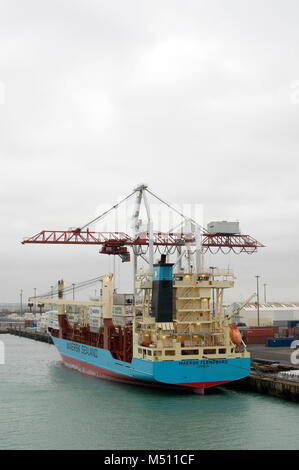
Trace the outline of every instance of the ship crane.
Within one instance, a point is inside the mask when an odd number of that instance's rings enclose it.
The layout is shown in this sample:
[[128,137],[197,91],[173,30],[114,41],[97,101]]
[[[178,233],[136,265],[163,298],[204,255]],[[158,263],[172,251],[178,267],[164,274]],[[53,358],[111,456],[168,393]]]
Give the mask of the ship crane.
[[[133,249],[134,259],[134,271],[137,271],[137,257],[141,256],[149,264],[149,272],[152,272],[153,258],[155,252],[167,254],[172,254],[176,251],[181,259],[183,249],[190,250],[192,246],[196,255],[197,270],[200,270],[200,257],[198,253],[203,254],[208,251],[214,254],[220,251],[225,254],[230,252],[251,254],[264,245],[249,235],[237,233],[211,233],[191,218],[185,215],[148,189],[147,185],[139,185],[128,196],[97,217],[80,227],[64,230],[44,230],[23,240],[21,244],[54,244],[77,245],[100,245],[100,254],[119,255],[124,263],[130,261],[130,254],[129,249]],[[132,218],[133,236],[123,232],[98,232],[89,230],[91,225],[98,222],[129,199],[135,195],[136,199],[134,214]],[[182,222],[191,227],[191,231],[185,231],[182,223],[180,231],[162,232],[154,231],[148,196],[150,195],[182,217]],[[147,230],[139,233],[139,217],[142,200],[144,203],[147,215]]]
[[238,315],[244,307],[246,307],[254,297],[256,297],[257,294],[255,293],[253,293],[248,299],[239,305],[232,311],[228,317],[230,319]]

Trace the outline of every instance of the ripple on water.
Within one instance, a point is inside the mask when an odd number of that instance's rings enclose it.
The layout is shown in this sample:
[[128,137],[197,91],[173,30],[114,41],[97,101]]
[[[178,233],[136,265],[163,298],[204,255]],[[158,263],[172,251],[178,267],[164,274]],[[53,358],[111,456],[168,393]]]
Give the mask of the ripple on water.
[[85,376],[64,366],[55,347],[27,339],[4,335],[6,349],[6,366],[0,366],[0,420],[0,449],[7,449],[157,449],[290,449],[298,449],[299,434],[297,424],[299,416],[299,409],[297,404],[261,395],[237,392],[221,388],[211,391],[204,397],[196,395],[149,389],[116,383]]

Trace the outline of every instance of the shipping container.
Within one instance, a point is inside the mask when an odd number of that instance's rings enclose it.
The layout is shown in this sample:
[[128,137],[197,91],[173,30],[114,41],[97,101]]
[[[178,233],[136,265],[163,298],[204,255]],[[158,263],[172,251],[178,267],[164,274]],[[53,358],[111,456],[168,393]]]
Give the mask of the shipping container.
[[209,233],[216,234],[239,234],[240,232],[239,226],[239,222],[218,221],[215,221],[208,223],[207,228]]
[[295,340],[296,340],[296,337],[290,337],[286,338],[268,338],[267,343],[266,343],[268,347],[290,347],[291,343]]
[[24,325],[25,328],[32,328],[37,327],[37,323],[32,320],[25,320]]
[[244,335],[249,337],[250,336],[263,336],[272,337],[279,332],[279,330],[278,326],[273,326],[275,327],[258,327],[249,329],[244,331]]
[[264,344],[265,346],[267,339],[270,337],[268,336],[251,336],[244,338],[244,340],[245,344],[249,345],[254,344]]
[[284,327],[288,327],[288,322],[290,321],[286,320],[274,320],[273,323],[275,326]]

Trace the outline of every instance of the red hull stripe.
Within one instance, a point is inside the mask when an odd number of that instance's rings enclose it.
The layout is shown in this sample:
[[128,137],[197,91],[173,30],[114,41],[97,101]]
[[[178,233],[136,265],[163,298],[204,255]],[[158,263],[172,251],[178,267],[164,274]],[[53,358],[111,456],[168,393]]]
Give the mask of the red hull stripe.
[[138,379],[113,372],[101,368],[67,356],[61,355],[65,363],[69,364],[76,369],[85,374],[90,375],[95,377],[106,378],[113,381],[142,386],[147,386],[161,388],[174,388],[181,389],[181,387],[174,385],[168,386],[170,385],[151,382],[143,381]]
[[200,387],[201,389],[216,386],[228,382],[228,381],[188,383],[183,383],[169,384],[150,382],[142,381],[137,379],[113,372],[73,358],[63,355],[61,355],[64,361],[70,364],[76,368],[89,375],[98,376],[105,376],[111,378],[109,379],[129,383],[133,383],[143,385],[152,386],[156,386],[164,388],[179,387],[191,388],[195,389]]
[[129,377],[106,370],[101,368],[70,357],[63,355],[62,356],[63,360],[80,368],[87,369],[92,372],[96,375],[101,374],[115,378],[120,378],[128,380],[134,380]]

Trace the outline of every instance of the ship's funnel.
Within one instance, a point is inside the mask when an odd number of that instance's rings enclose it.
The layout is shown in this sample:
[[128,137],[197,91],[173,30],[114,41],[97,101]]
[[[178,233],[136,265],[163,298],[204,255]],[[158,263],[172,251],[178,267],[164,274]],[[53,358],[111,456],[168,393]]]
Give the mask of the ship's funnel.
[[153,269],[152,298],[152,314],[156,319],[157,322],[172,322],[173,320],[174,303],[173,294],[173,264],[166,263],[166,256],[161,254],[161,260],[158,264],[154,264]]

